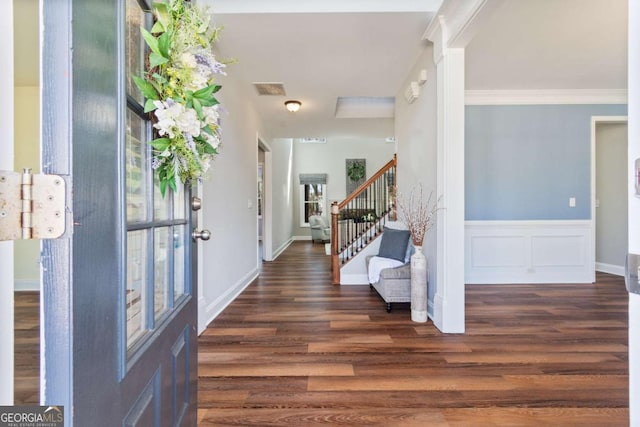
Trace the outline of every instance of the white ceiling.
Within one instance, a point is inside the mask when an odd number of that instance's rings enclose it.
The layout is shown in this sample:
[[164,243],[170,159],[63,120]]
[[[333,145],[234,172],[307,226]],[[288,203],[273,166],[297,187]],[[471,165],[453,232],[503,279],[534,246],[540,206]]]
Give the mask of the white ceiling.
[[[337,98],[343,96],[393,96],[398,93],[408,71],[426,44],[420,39],[442,0],[199,0],[198,4],[209,4],[212,8],[215,23],[225,25],[218,46],[220,56],[235,58],[238,62],[228,68],[228,73],[239,79],[273,137],[387,137],[393,130],[393,119],[338,119],[334,117]],[[505,0],[503,4],[485,24],[466,49],[466,89],[624,89],[627,85],[627,0]],[[38,52],[37,0],[14,0],[16,69],[16,86],[33,86],[38,84],[37,58]],[[287,97],[258,97],[252,82],[282,82],[287,92]],[[304,103],[300,112],[293,114],[285,110],[283,102],[291,97]]]
[[466,89],[478,90],[523,89],[626,89],[627,82],[627,0],[506,0],[467,47],[465,54],[466,60]]

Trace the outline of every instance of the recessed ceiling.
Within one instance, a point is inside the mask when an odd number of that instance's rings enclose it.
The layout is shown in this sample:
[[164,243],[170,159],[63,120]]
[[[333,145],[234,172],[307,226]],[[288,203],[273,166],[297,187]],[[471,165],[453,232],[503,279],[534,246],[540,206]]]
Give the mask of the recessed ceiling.
[[[254,88],[247,92],[266,128],[266,132],[273,137],[296,138],[318,135],[329,137],[342,136],[385,137],[394,132],[393,116],[386,113],[380,118],[336,118],[336,100],[340,97],[394,97],[399,92],[408,72],[428,44],[422,40],[422,35],[433,17],[433,12],[366,12],[322,13],[216,13],[223,5],[213,2],[213,22],[224,27],[217,45],[218,55],[223,58],[234,58],[234,63],[227,68],[228,74],[249,87],[255,82],[281,82],[286,89],[286,96],[259,96]],[[281,106],[286,99],[300,100],[304,107],[293,116]]]

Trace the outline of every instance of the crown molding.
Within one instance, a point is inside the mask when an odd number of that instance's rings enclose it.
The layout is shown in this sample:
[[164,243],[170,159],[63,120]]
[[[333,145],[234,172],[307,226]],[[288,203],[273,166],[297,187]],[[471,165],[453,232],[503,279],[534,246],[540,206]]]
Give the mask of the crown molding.
[[627,104],[627,89],[581,89],[555,90],[467,90],[465,93],[465,105],[533,105],[556,104]]

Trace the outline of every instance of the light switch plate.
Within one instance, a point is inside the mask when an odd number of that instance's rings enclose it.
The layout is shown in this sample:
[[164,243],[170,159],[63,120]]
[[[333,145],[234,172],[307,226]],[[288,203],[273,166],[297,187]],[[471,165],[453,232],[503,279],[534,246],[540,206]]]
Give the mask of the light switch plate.
[[576,207],[576,198],[574,197],[570,197],[569,202],[569,207],[573,207],[572,208]]

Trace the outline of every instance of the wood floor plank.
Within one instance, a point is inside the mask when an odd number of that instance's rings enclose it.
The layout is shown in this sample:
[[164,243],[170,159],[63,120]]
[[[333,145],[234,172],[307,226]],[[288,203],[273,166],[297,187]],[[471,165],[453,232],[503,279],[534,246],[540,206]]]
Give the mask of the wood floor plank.
[[[473,408],[465,408],[463,409],[444,409],[443,413],[448,425],[459,427],[476,427],[480,425],[487,427],[520,426],[524,427],[529,426],[573,426],[590,427],[623,426],[628,424],[628,410],[623,408],[600,408],[596,409],[580,408],[490,408],[477,409]],[[482,424],[477,424],[480,419]]]
[[269,335],[273,335],[277,332],[277,328],[227,328],[223,329],[208,329],[203,332],[202,336],[212,336],[210,335],[219,336],[252,336]]
[[40,293],[35,291],[20,291],[14,293],[14,404],[19,405],[32,405],[39,404],[40,398],[39,394],[40,356],[40,315],[39,311],[40,303]]
[[554,363],[564,363],[572,365],[576,365],[586,363],[608,363],[621,361],[620,357],[608,352],[573,352],[545,351],[518,351],[514,349],[508,352],[500,351],[478,351],[477,349],[470,353],[447,354],[443,355],[444,359],[449,363],[454,364],[535,364],[540,365]]
[[262,409],[258,408],[251,411],[232,409],[220,410],[210,409],[203,414],[199,422],[199,426],[296,426],[333,425],[351,426],[358,425],[381,426],[431,427],[450,426],[441,411],[433,409],[377,409],[373,411],[366,409],[357,410],[353,409],[293,409],[286,411],[275,409]]
[[516,388],[515,381],[510,381],[499,375],[481,375],[463,376],[452,372],[452,375],[426,376],[411,376],[401,377],[395,376],[343,377],[313,377],[309,378],[308,390],[313,391],[435,391],[443,391],[496,390],[510,390]]
[[267,365],[263,364],[257,364],[239,363],[232,366],[222,366],[215,364],[200,364],[198,368],[198,373],[200,377],[210,377],[214,376],[221,377],[280,377],[284,376],[288,377],[295,376],[313,377],[332,376],[354,376],[353,366],[349,364],[321,363],[297,363],[293,364],[273,363]]

